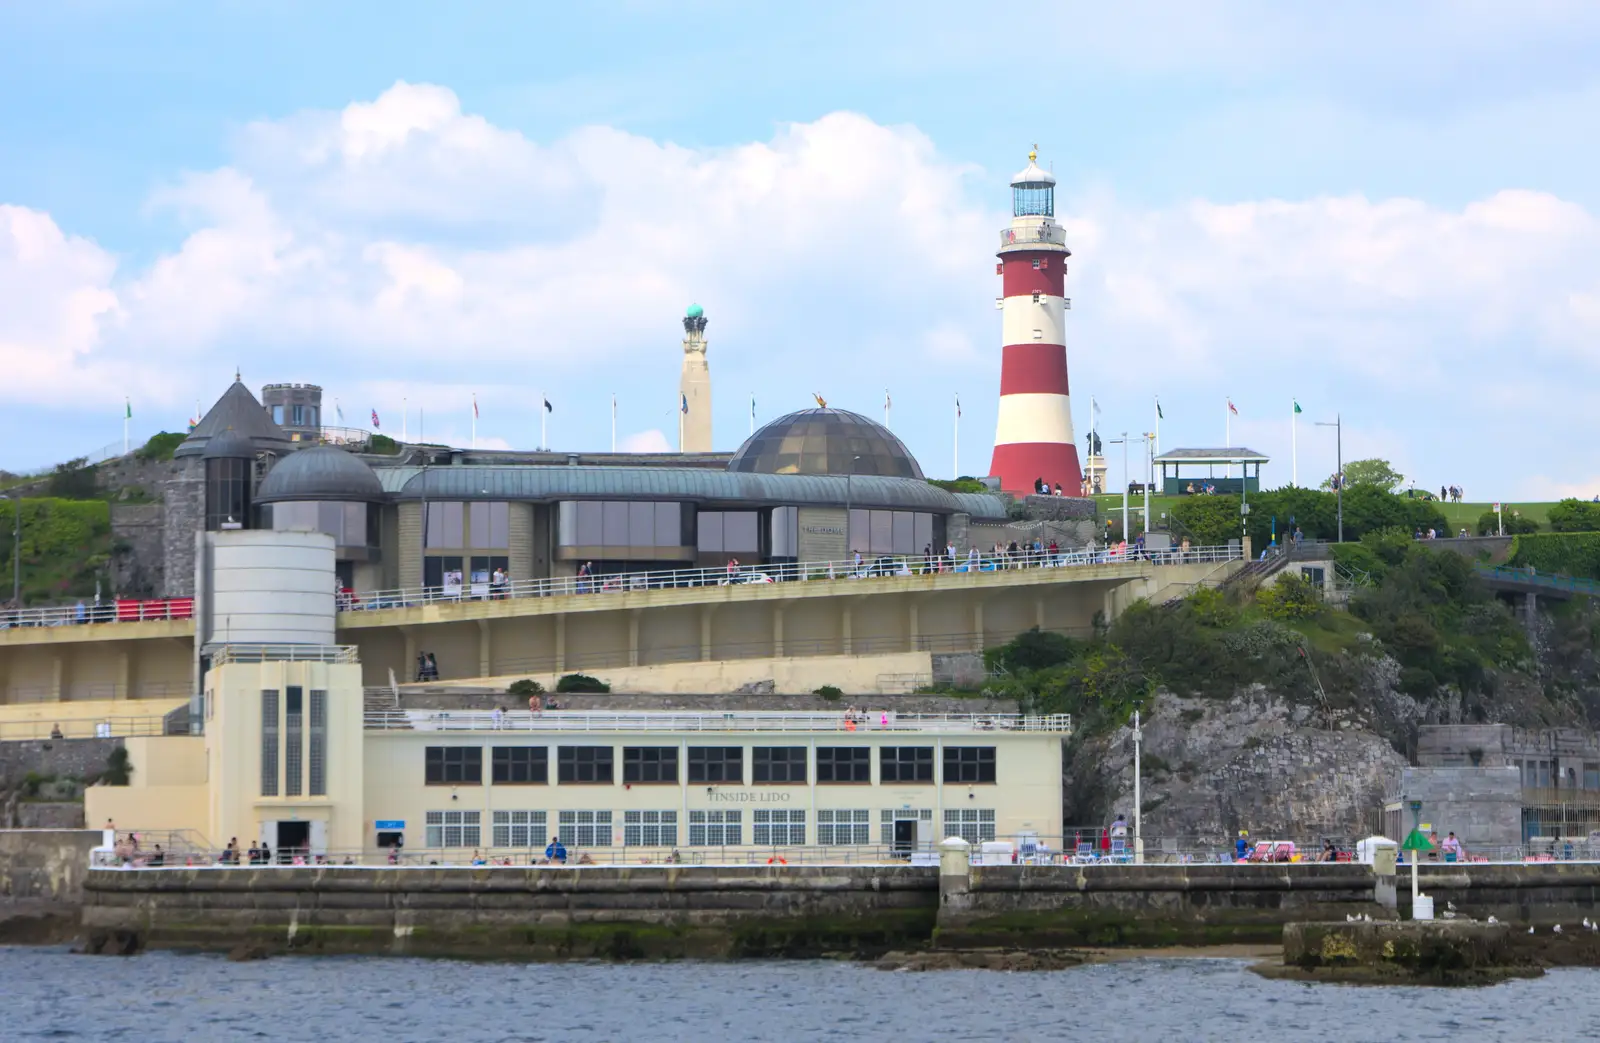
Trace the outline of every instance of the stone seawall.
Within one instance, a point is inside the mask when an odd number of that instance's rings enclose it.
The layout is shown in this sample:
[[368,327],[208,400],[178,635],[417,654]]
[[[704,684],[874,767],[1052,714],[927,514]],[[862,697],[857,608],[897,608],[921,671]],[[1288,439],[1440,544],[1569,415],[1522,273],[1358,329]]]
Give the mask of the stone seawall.
[[1341,920],[1349,914],[1380,914],[1374,902],[1375,875],[1367,865],[1317,864],[1274,867],[1224,864],[1220,865],[1065,866],[971,866],[967,875],[941,875],[941,904],[936,942],[941,947],[988,947],[1157,946],[1279,942],[1284,924],[1300,919]]
[[90,871],[83,916],[87,947],[96,952],[128,952],[147,947],[262,952],[382,953],[488,959],[647,958],[711,958],[844,955],[867,956],[923,943],[932,934],[937,908],[937,879],[933,869],[907,866],[691,867],[546,868],[519,867],[370,869],[357,867]]
[[104,834],[98,830],[64,829],[31,829],[23,830],[0,830],[0,944],[58,944],[72,939],[79,931],[79,913],[92,850],[103,842]]
[[[1449,911],[1481,919],[1492,916],[1503,922],[1531,925],[1578,924],[1585,918],[1600,919],[1600,863],[1553,863],[1424,865],[1419,867],[1420,890],[1433,898],[1437,917]],[[1408,867],[1401,866],[1396,877],[1400,913],[1409,919],[1411,902]]]

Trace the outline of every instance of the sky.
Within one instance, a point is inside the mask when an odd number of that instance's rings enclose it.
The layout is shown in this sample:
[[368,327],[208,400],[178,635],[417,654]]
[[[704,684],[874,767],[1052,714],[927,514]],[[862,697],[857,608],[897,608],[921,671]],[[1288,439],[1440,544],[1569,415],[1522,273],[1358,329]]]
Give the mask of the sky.
[[1008,182],[1033,144],[1060,181],[1055,206],[1070,243],[1068,355],[1080,447],[1096,400],[1103,438],[1153,431],[1160,398],[1162,449],[1238,444],[1269,454],[1264,484],[1316,484],[1335,469],[1334,419],[1341,421],[1344,459],[1382,455],[1423,488],[1454,484],[1479,501],[1600,495],[1600,134],[1600,4],[1554,0],[1383,3],[1157,2],[990,5],[943,3],[658,3],[156,2],[0,3],[0,468],[24,471],[121,443],[126,425],[133,441],[182,426],[231,382],[321,384],[330,423],[364,426],[376,410],[384,432],[468,445],[476,396],[480,446],[535,447],[545,395],[552,449],[609,449],[614,395],[619,448],[675,447],[682,311],[693,301],[706,309],[717,448],[736,449],[751,425],[826,400],[889,422],[932,477],[988,472],[1001,362],[995,236],[1008,220]]

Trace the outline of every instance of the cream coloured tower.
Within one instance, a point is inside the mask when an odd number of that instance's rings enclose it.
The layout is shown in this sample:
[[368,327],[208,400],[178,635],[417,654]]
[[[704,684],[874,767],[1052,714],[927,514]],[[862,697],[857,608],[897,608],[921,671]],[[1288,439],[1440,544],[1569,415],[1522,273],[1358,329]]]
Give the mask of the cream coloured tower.
[[680,383],[679,421],[680,427],[679,451],[687,453],[704,453],[713,451],[711,408],[711,386],[706,352],[708,347],[704,333],[708,321],[701,306],[692,303],[687,310],[683,322],[685,333],[683,344],[684,355]]

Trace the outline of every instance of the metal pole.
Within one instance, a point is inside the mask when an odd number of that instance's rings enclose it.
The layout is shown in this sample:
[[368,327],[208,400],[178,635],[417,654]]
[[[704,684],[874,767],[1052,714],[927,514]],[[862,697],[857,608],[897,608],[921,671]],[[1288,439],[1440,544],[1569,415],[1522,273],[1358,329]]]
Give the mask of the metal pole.
[[1153,468],[1152,439],[1155,437],[1153,433],[1146,436],[1147,465],[1144,486],[1144,530],[1148,533],[1151,529],[1151,492],[1150,488],[1153,481]]
[[1124,543],[1130,540],[1129,519],[1129,492],[1128,487],[1130,483],[1127,463],[1128,439],[1127,432],[1123,431],[1121,441],[1124,448],[1124,481],[1122,515],[1122,536]]
[[1343,527],[1342,494],[1345,483],[1342,468],[1342,414],[1336,414],[1336,465],[1338,469],[1339,479],[1337,495],[1337,542],[1343,543]]
[[14,607],[21,608],[20,587],[20,541],[21,519],[21,494],[19,490],[12,494],[14,506],[14,519],[13,574],[14,580],[13,601]]
[[1135,772],[1134,785],[1133,832],[1133,854],[1135,864],[1143,864],[1143,852],[1141,824],[1141,747],[1142,735],[1139,712],[1135,710],[1134,715],[1132,736],[1134,744],[1134,766]]

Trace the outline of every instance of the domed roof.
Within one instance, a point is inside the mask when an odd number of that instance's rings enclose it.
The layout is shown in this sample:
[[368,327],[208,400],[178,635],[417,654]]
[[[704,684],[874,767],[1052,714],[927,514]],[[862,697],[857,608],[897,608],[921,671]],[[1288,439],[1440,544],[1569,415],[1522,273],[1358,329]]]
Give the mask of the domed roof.
[[230,428],[220,432],[207,440],[200,453],[202,459],[252,459],[255,454],[254,446],[249,438]]
[[1053,174],[1038,167],[1031,157],[1028,166],[1023,170],[1014,175],[1010,184],[1015,187],[1052,185],[1056,184],[1056,179]]
[[889,429],[857,413],[829,408],[800,410],[774,420],[755,432],[732,457],[727,469],[736,472],[784,474],[851,474],[924,479],[923,471],[901,441]]
[[261,483],[256,500],[261,503],[292,501],[319,501],[378,502],[386,498],[377,476],[367,464],[347,451],[333,446],[316,446],[291,453],[274,468]]
[[686,310],[686,318],[698,318],[704,315],[704,309],[696,303],[692,303]]

